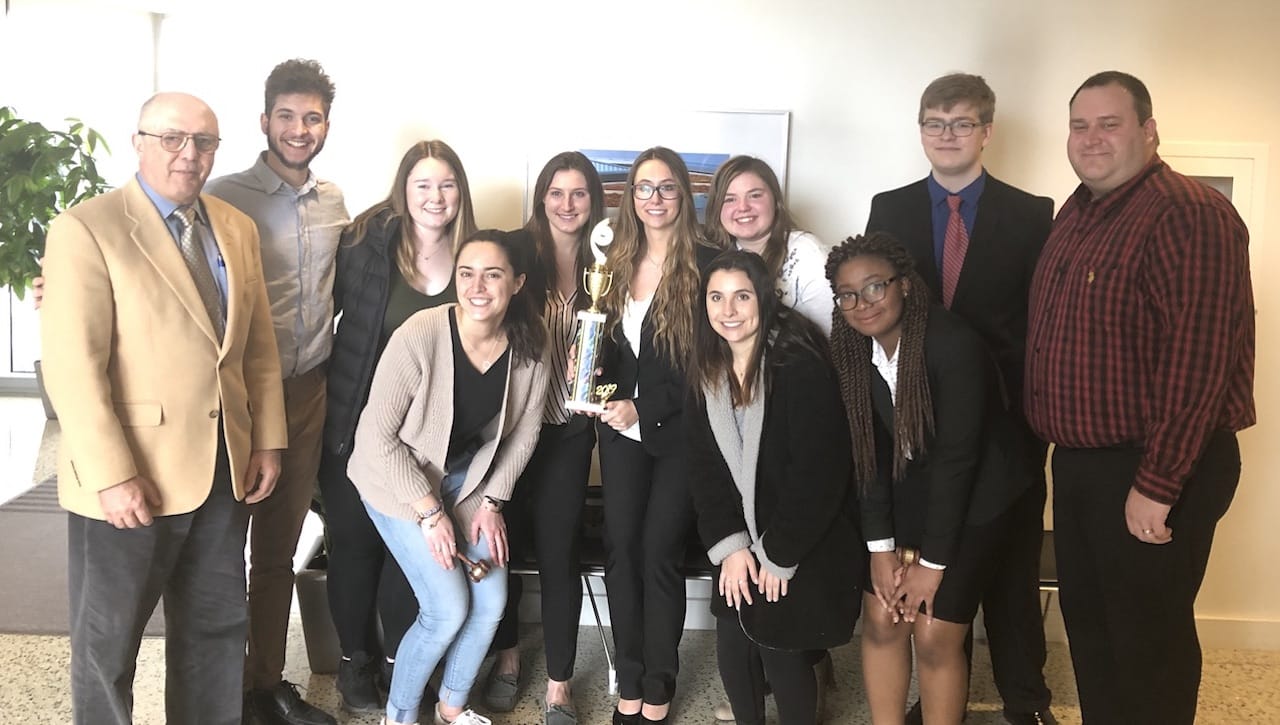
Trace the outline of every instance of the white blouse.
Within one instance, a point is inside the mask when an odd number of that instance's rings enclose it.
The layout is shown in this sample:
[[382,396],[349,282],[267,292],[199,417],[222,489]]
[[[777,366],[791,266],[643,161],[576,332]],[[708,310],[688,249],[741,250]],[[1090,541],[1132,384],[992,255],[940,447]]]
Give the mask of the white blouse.
[[[639,300],[628,298],[620,320],[624,336],[630,345],[634,355],[639,359],[643,323],[654,297],[652,293],[648,297]],[[636,422],[619,433],[624,436],[637,442],[641,442],[641,434],[638,418]],[[632,394],[633,398],[638,397],[640,393],[637,379],[636,387]]]

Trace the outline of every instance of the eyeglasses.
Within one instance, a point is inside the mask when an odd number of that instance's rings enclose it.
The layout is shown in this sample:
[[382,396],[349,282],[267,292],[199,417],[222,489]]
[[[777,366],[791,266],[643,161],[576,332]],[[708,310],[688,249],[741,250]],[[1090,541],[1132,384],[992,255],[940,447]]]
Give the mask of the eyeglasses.
[[679,198],[681,194],[680,187],[674,183],[664,183],[656,186],[652,184],[644,183],[632,185],[633,196],[636,200],[647,200],[651,199],[656,191],[661,198],[667,200],[674,200]]
[[186,146],[189,141],[194,141],[196,150],[202,154],[214,153],[220,144],[220,138],[210,134],[188,134],[176,132],[168,132],[160,134],[149,133],[139,130],[137,135],[158,138],[162,149],[168,152],[175,153],[181,152]]
[[874,304],[884,299],[891,284],[898,279],[896,276],[883,280],[870,283],[857,292],[843,292],[837,293],[833,296],[835,301],[841,310],[849,311],[857,308],[860,301],[869,305]]
[[929,119],[920,123],[921,131],[928,136],[941,136],[946,129],[950,129],[953,135],[957,137],[966,137],[972,135],[975,129],[986,124],[967,119],[957,119],[947,122],[937,119]]

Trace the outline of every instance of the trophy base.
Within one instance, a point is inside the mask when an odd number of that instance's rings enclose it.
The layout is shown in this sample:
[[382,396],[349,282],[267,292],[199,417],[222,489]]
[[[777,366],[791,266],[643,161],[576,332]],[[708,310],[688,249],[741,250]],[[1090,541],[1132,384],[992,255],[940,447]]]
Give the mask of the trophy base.
[[600,414],[605,412],[606,408],[604,404],[600,403],[595,403],[567,400],[565,407],[571,411],[581,413],[591,413]]

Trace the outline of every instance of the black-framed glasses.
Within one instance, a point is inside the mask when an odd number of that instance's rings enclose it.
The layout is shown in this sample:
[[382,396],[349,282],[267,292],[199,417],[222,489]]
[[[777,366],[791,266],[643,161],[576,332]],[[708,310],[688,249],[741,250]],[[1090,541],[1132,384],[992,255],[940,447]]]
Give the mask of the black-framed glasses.
[[138,135],[157,138],[162,149],[168,152],[177,153],[183,150],[189,141],[193,141],[198,152],[202,154],[214,153],[220,144],[220,138],[210,134],[188,134],[176,132],[167,132],[158,134],[137,130]]
[[640,200],[648,200],[652,198],[655,192],[663,199],[668,200],[675,200],[680,198],[681,192],[679,185],[675,183],[664,183],[657,185],[646,183],[632,185],[632,192],[635,199]]
[[953,135],[957,137],[967,137],[973,134],[975,129],[986,124],[967,119],[956,119],[946,122],[939,119],[929,119],[920,123],[921,131],[928,136],[942,136],[946,129],[950,129]]
[[847,311],[857,309],[860,300],[870,305],[885,299],[889,286],[899,278],[895,276],[887,279],[870,283],[864,286],[861,290],[836,293],[833,297],[840,309]]

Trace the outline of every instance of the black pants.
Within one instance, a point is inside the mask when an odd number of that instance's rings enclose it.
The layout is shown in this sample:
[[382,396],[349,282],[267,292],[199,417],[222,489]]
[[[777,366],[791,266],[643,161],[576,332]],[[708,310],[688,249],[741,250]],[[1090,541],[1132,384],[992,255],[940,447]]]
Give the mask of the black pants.
[[1239,448],[1234,432],[1214,432],[1168,518],[1174,540],[1166,545],[1146,544],[1128,533],[1123,508],[1143,453],[1139,448],[1057,449],[1053,457],[1055,533],[1062,606],[1085,724],[1093,725],[1188,725],[1194,723],[1201,672],[1201,654],[1194,617],[1194,602],[1204,575],[1217,522],[1228,511],[1240,474]]
[[[572,679],[576,657],[578,628],[582,599],[582,585],[579,556],[583,513],[592,452],[595,443],[594,426],[575,421],[565,425],[544,425],[535,452],[516,486],[512,502],[505,508],[513,561],[523,558],[519,547],[532,547],[538,565],[541,594],[541,607],[548,677],[559,682]],[[493,642],[493,650],[510,649],[518,644],[518,606],[522,592],[521,576],[510,575],[507,607]]]
[[687,533],[692,525],[693,509],[687,481],[686,458],[683,454],[655,457],[647,453],[641,444],[622,436],[601,435],[599,451],[603,485],[606,561],[605,581],[616,653],[616,665],[620,694],[623,699],[641,699],[653,705],[672,701],[679,664],[678,647],[683,631],[686,603],[685,581],[679,569],[687,549]]
[[717,617],[717,663],[724,687],[738,725],[765,725],[765,709],[766,681],[774,694],[781,725],[813,725],[817,718],[817,683],[814,667],[814,659],[821,659],[823,652],[773,650],[756,645],[745,634],[735,616]]
[[[357,491],[345,474],[349,456],[337,456],[326,449],[322,452],[319,480],[324,507],[328,558],[327,595],[343,655],[349,657],[359,653],[394,657],[403,636],[418,615],[417,601],[409,584],[394,557],[390,555],[363,505]],[[379,616],[382,624],[382,640],[380,644],[378,633]]]
[[[995,683],[1007,711],[1019,713],[1043,712],[1049,708],[1051,695],[1043,676],[1046,648],[1039,591],[1039,574],[1046,487],[1043,469],[1044,449],[1040,446],[1038,472],[1033,483],[1013,505],[1008,514],[1009,527],[1003,541],[997,549],[999,560],[993,563],[991,578],[983,593],[982,603]],[[971,650],[972,632],[970,627],[967,649]]]
[[165,618],[165,719],[172,723],[235,725],[241,721],[243,672],[248,621],[244,554],[248,516],[247,507],[233,498],[226,448],[220,444],[210,493],[204,503],[192,513],[155,517],[151,526],[119,530],[107,522],[69,514],[68,526],[71,662],[71,691],[75,724],[131,724],[136,660],[145,625],[163,594]]

